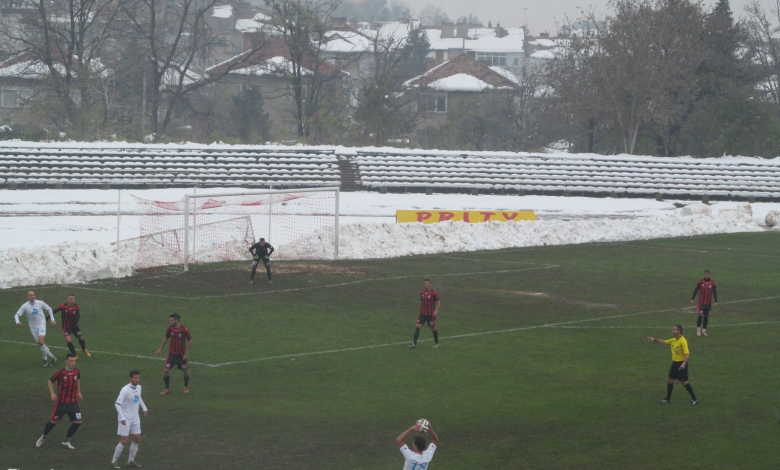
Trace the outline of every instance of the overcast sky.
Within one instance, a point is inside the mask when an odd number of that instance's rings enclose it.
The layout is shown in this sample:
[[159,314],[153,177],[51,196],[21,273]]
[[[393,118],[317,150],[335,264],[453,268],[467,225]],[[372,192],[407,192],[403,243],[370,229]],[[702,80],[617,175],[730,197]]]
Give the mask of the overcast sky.
[[[523,26],[527,9],[527,22],[532,34],[537,34],[543,31],[556,32],[556,23],[562,23],[565,15],[572,19],[579,16],[577,7],[586,8],[590,5],[596,6],[596,11],[602,14],[606,13],[607,0],[546,0],[540,1],[520,0],[404,0],[410,7],[417,12],[425,5],[429,3],[441,6],[452,20],[464,15],[474,14],[486,25],[489,19],[494,24],[500,23],[504,26]],[[735,18],[742,16],[744,7],[751,0],[731,0],[730,5]],[[760,0],[761,3],[767,11],[774,0]],[[718,0],[704,0],[705,7],[711,8]]]

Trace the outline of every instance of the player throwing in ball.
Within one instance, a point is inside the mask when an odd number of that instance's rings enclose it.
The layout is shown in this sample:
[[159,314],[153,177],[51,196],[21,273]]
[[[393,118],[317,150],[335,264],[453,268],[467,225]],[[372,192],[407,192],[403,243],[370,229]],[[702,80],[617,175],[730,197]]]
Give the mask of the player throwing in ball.
[[43,355],[43,367],[47,367],[47,358],[51,358],[51,364],[53,367],[57,360],[45,344],[46,326],[46,320],[44,314],[44,310],[49,311],[49,316],[52,326],[56,326],[56,324],[51,307],[41,300],[37,299],[34,291],[29,291],[27,295],[28,301],[19,308],[14,318],[18,327],[22,326],[20,319],[22,314],[26,314],[30,330],[35,340],[39,345]]
[[253,284],[257,268],[261,260],[265,266],[269,283],[269,284],[273,285],[271,268],[270,265],[270,255],[275,251],[274,247],[267,243],[264,238],[260,238],[258,242],[252,245],[249,250],[253,257],[252,269],[251,273],[250,284]]
[[441,304],[439,293],[431,288],[431,281],[428,279],[424,279],[424,288],[420,293],[421,304],[420,311],[416,325],[413,342],[408,348],[416,348],[418,339],[420,334],[420,330],[423,325],[429,326],[433,334],[435,343],[433,348],[439,348],[438,332],[436,326],[437,317]]
[[413,441],[413,449],[409,448],[406,443],[407,437],[414,432],[422,432],[418,424],[416,423],[397,437],[396,442],[405,459],[405,464],[403,470],[426,470],[433,457],[438,445],[439,440],[438,436],[430,424],[427,431],[431,434],[432,442],[426,447],[426,440],[421,436],[416,436]]
[[159,394],[166,395],[170,393],[170,371],[173,367],[177,367],[184,372],[184,386],[183,391],[185,394],[189,392],[188,386],[190,375],[188,364],[188,354],[191,348],[192,341],[189,329],[180,323],[180,315],[176,314],[171,314],[169,320],[170,325],[166,331],[165,337],[159,349],[156,351],[155,356],[159,355],[166,343],[170,340],[169,351],[165,362],[164,371],[164,376],[165,390]]
[[143,410],[144,416],[148,416],[148,410],[141,396],[142,390],[140,383],[140,373],[137,369],[130,372],[130,382],[121,389],[115,405],[118,415],[118,430],[117,432],[120,437],[120,443],[116,446],[111,465],[112,468],[117,469],[121,468],[118,463],[120,457],[131,435],[133,442],[130,446],[129,457],[127,464],[130,467],[142,467],[134,461],[140,443],[141,433],[141,426],[139,412],[139,406]]
[[697,292],[699,296],[697,309],[698,313],[697,326],[697,336],[708,336],[707,330],[710,313],[713,305],[717,306],[717,288],[716,284],[710,277],[710,271],[705,269],[703,279],[698,281],[690,301],[693,305]]
[[86,357],[91,357],[91,353],[87,351],[84,338],[78,324],[81,317],[80,308],[75,302],[75,295],[69,294],[67,298],[67,302],[59,305],[52,313],[62,312],[62,331],[68,347],[71,353],[76,354],[76,350],[72,342],[72,336],[76,336],[79,342],[82,351]]
[[[65,368],[58,370],[47,382],[51,398],[55,405],[49,422],[46,423],[43,433],[36,443],[36,447],[41,447],[44,443],[47,436],[65,414],[69,416],[71,424],[66,434],[65,440],[61,443],[63,447],[74,451],[75,447],[71,445],[70,440],[82,423],[82,416],[80,408],[80,402],[83,398],[81,390],[80,370],[75,368],[76,362],[76,354],[70,353],[66,357],[66,364]],[[58,393],[55,394],[52,383],[58,382]]]
[[665,404],[671,403],[671,397],[675,380],[680,381],[689,393],[691,397],[690,405],[698,405],[698,400],[691,386],[688,381],[688,374],[689,370],[688,363],[690,354],[687,341],[683,336],[683,327],[680,325],[675,325],[672,330],[673,338],[665,340],[647,336],[647,341],[669,344],[671,347],[673,361],[669,372],[667,384],[667,397],[659,402]]

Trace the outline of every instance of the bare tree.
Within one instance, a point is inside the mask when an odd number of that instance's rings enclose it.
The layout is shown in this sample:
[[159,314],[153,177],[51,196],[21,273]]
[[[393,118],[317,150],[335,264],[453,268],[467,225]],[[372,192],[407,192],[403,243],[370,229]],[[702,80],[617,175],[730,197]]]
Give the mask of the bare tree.
[[418,15],[423,25],[428,26],[437,26],[450,21],[450,19],[446,12],[441,7],[431,4],[426,4],[420,11]]
[[326,33],[334,13],[343,0],[266,0],[267,4],[272,8],[276,31],[283,39],[289,52],[289,67],[285,64],[277,69],[277,75],[283,76],[289,83],[294,104],[293,116],[296,123],[298,137],[308,137],[311,132],[311,120],[318,112],[327,94],[337,94],[343,92],[339,87],[343,73],[328,63],[324,48],[328,38]]
[[767,12],[758,0],[754,1],[745,7],[747,18],[746,24],[751,57],[760,67],[761,80],[759,86],[763,93],[763,98],[780,105],[780,44],[775,38],[780,32],[780,0],[775,0]]
[[49,103],[46,108],[62,112],[49,114],[53,124],[77,129],[85,124],[80,121],[80,110],[92,108],[95,102],[90,91],[90,80],[110,73],[99,60],[107,45],[115,38],[113,28],[118,10],[119,0],[24,0],[3,11],[0,22],[0,40],[4,45],[4,54],[28,65],[27,69],[20,72],[20,76],[35,79],[41,84],[36,92],[45,94]]

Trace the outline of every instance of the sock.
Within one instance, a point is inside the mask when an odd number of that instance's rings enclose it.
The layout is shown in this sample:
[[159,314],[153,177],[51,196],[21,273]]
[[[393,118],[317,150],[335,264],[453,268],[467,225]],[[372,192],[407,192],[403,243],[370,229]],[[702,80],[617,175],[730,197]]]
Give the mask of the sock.
[[72,342],[68,342],[70,343],[67,343],[68,349],[69,349],[71,353],[76,354],[76,351],[74,345],[73,346]]
[[43,434],[45,436],[49,434],[51,430],[55,427],[56,424],[50,421],[46,423]]
[[684,385],[684,386],[691,396],[692,400],[696,400],[696,397],[690,384],[689,384]]
[[132,442],[130,446],[129,455],[128,461],[134,461],[139,445],[139,443]]
[[53,358],[54,358],[54,356],[46,345],[44,344],[41,348],[44,354],[44,358],[45,360],[46,356]]
[[671,399],[671,397],[674,384],[667,384],[667,396],[666,398],[669,402]]
[[79,427],[80,427],[81,423],[72,423],[67,432],[66,436],[66,440],[69,440],[76,432]]
[[121,442],[116,446],[115,451],[113,457],[112,462],[117,462],[121,455],[124,449],[124,447]]
[[708,317],[704,317],[703,322],[703,329],[706,330],[708,325]]
[[438,344],[439,343],[438,338],[438,332],[439,331],[435,330],[433,332],[434,339],[436,344]]
[[86,350],[85,340],[81,339],[80,338],[79,343],[80,345],[82,350]]
[[702,323],[703,317],[699,316],[697,319],[697,328],[700,327],[701,327]]
[[413,343],[416,345],[420,334],[420,330],[421,329],[417,328],[415,330]]
[[164,379],[166,390],[170,389],[170,388],[169,381],[170,383],[170,378],[169,376],[165,376]]
[[44,345],[40,347],[43,357],[44,362],[45,361],[47,360],[47,356],[46,349],[47,349],[45,345]]
[[184,386],[187,387],[189,382],[189,378],[191,377],[188,376],[184,376]]

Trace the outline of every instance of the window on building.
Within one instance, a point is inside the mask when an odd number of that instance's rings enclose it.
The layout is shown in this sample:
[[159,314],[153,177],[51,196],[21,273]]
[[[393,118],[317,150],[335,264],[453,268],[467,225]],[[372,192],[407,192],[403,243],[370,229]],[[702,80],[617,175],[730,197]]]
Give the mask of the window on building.
[[484,52],[477,52],[477,60],[491,66],[507,66],[507,60],[506,53]]
[[514,58],[513,60],[513,64],[515,67],[519,66],[519,58]]
[[435,95],[434,102],[433,111],[436,113],[446,113],[447,109],[447,93],[443,94],[439,94]]
[[0,94],[0,106],[7,108],[18,108],[29,107],[29,101],[33,94],[33,88],[15,87],[2,87],[2,91]]

